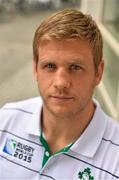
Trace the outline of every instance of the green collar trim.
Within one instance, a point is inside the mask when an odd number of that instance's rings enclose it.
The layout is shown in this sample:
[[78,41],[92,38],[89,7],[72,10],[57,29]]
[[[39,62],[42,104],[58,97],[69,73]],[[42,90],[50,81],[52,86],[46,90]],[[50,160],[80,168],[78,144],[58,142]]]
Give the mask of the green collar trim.
[[60,150],[53,154],[50,153],[50,149],[46,140],[45,141],[45,136],[44,138],[41,132],[40,141],[44,147],[45,149],[44,155],[42,163],[42,167],[44,167],[44,166],[50,157],[51,157],[60,153],[68,152],[68,151],[73,144],[73,143],[66,146]]

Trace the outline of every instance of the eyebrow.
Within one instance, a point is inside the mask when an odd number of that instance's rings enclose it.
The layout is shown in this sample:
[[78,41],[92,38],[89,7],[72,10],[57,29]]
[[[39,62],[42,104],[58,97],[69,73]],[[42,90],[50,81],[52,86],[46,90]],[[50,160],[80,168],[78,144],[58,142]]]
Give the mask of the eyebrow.
[[[72,61],[70,62],[82,62],[83,59],[81,58],[75,58],[70,60]],[[39,58],[39,60],[40,62],[45,61],[56,61],[52,59]]]
[[73,59],[69,62],[67,63],[70,64],[74,63],[81,64],[83,63],[83,59],[79,58],[75,58],[77,59]]
[[54,61],[49,59],[50,60],[46,59],[39,59],[39,63],[43,64],[50,63],[56,63]]

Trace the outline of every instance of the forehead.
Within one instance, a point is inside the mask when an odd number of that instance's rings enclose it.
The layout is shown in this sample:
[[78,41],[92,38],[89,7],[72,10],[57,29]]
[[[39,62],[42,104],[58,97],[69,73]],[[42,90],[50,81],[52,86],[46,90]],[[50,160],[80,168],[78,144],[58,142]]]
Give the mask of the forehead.
[[88,59],[92,58],[92,51],[90,46],[88,42],[82,40],[76,39],[67,39],[59,40],[53,39],[55,40],[45,40],[41,41],[38,47],[38,51],[39,59],[65,59],[73,59]]

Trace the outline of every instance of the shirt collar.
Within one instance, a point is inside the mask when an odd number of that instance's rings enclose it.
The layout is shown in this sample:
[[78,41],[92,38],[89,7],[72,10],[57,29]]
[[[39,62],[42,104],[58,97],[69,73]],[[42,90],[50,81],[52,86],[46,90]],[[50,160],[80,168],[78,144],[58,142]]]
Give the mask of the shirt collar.
[[34,106],[36,106],[32,109],[35,109],[33,111],[33,115],[31,120],[27,126],[26,129],[27,133],[30,134],[37,136],[40,136],[41,132],[41,120],[42,106],[42,102],[41,98],[37,98],[37,102],[35,102]]
[[101,109],[100,105],[95,101],[96,109],[92,119],[90,123],[86,129],[80,137],[74,144],[71,148],[71,150],[75,152],[84,156],[91,157],[93,157],[97,150],[101,142],[102,138],[103,138],[107,123],[106,119],[104,118],[104,114],[102,110]]
[[[102,138],[103,138],[107,123],[106,118],[104,118],[104,114],[98,102],[94,101],[95,105],[96,105],[96,109],[92,119],[90,123],[86,129],[76,142],[74,143],[70,149],[71,150],[75,152],[84,156],[91,157],[93,157],[97,150],[101,142]],[[42,105],[42,101],[39,97],[37,103],[35,103],[35,109],[33,113],[33,115],[31,121],[27,126],[27,133],[30,134],[37,136],[40,136],[41,134],[41,121]]]

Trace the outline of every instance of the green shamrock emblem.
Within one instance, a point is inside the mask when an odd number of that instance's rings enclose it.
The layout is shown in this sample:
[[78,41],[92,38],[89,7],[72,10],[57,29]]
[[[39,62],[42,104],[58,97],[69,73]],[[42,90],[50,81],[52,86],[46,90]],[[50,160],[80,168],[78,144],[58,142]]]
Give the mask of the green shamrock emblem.
[[84,180],[94,180],[94,178],[95,177],[91,176],[91,172],[90,168],[86,168],[85,170],[84,168],[84,171],[78,173],[79,177],[79,179]]

